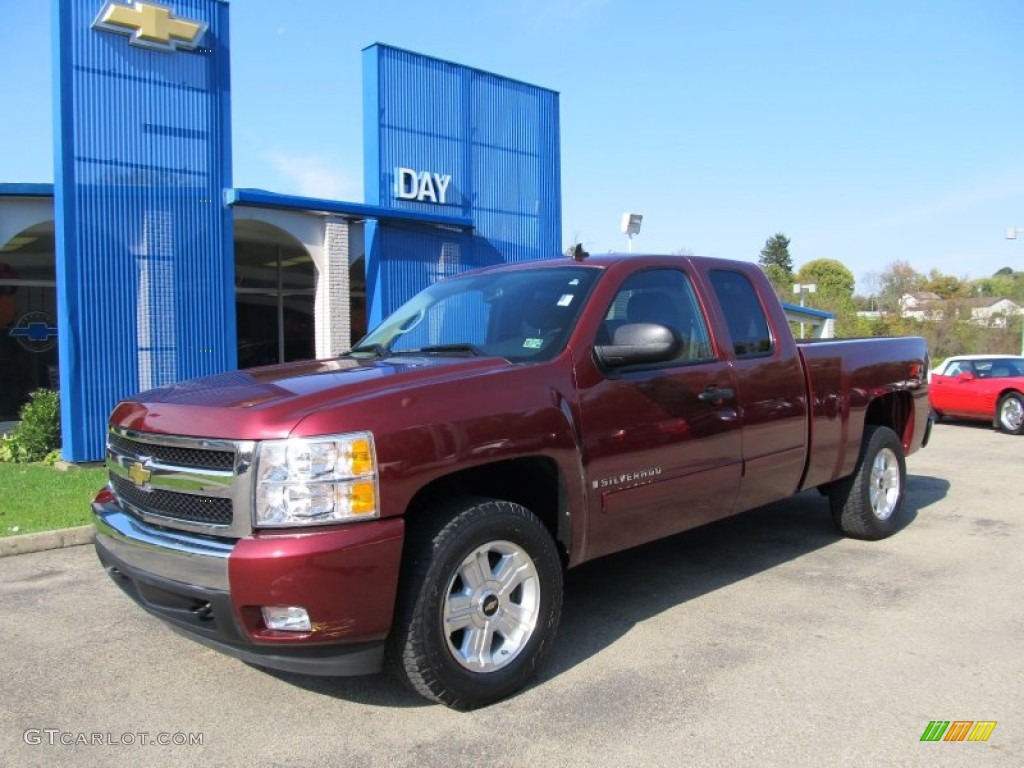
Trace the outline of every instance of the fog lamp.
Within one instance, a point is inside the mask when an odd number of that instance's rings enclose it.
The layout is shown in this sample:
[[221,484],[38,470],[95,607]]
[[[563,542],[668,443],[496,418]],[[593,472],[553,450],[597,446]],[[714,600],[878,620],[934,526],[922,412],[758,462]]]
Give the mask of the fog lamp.
[[292,606],[276,606],[268,607],[264,606],[262,610],[263,620],[268,629],[299,632],[312,632],[312,627],[308,612],[304,608]]

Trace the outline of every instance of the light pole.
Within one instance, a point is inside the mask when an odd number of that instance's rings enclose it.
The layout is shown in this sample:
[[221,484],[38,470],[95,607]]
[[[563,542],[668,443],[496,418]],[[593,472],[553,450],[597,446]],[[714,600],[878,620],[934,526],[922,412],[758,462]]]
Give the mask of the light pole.
[[643,216],[642,214],[632,213],[623,213],[621,221],[621,229],[623,233],[627,235],[628,243],[628,252],[632,254],[632,236],[640,232]]
[[[804,308],[804,297],[805,293],[815,293],[817,289],[817,284],[793,284],[793,292],[800,295],[800,306]],[[803,338],[805,333],[803,321],[800,324],[800,338]]]
[[[1005,234],[1006,239],[1016,240],[1018,235],[1019,234],[1024,233],[1024,228],[1008,227]],[[1018,312],[1018,316],[1021,320],[1021,355],[1024,356],[1024,318],[1020,317],[1022,313]]]

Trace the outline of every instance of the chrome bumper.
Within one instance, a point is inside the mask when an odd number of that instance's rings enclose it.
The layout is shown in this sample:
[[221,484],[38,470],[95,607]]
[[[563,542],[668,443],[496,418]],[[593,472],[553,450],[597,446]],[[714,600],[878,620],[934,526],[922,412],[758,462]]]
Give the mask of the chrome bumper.
[[228,558],[234,548],[234,543],[155,528],[124,513],[115,504],[92,502],[96,529],[95,546],[100,560],[116,584],[133,600],[150,613],[167,622],[172,629],[208,647],[255,665],[292,673],[333,676],[362,675],[381,671],[385,641],[328,644],[319,643],[306,646],[255,644],[239,620],[228,586]]
[[151,526],[128,515],[115,505],[93,502],[93,508],[97,547],[101,547],[122,562],[158,577],[188,585],[225,591],[229,589],[228,570],[228,558],[235,546],[232,540],[219,540],[183,532],[173,532]]

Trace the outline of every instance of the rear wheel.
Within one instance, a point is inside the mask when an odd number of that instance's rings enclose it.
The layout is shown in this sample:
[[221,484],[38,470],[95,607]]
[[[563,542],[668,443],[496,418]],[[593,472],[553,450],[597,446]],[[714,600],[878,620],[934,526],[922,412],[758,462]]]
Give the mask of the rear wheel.
[[476,499],[457,501],[410,530],[398,605],[388,649],[388,666],[408,687],[427,698],[457,709],[472,709],[489,704],[516,691],[528,681],[551,645],[560,617],[562,598],[562,566],[554,541],[538,518],[521,505],[501,501]]
[[904,453],[898,437],[890,428],[882,426],[867,426],[856,468],[851,476],[837,483],[830,492],[830,505],[835,523],[845,535],[855,538],[874,540],[887,537],[897,529],[905,495],[906,473]]
[[1000,429],[1005,432],[1016,435],[1024,433],[1024,399],[1020,393],[1012,392],[1002,396],[997,407],[997,422]]

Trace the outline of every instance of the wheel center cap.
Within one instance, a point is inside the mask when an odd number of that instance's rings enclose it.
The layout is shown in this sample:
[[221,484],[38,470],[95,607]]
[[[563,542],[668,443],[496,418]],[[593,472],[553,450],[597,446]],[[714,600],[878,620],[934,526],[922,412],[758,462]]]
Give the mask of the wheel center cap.
[[494,616],[497,612],[499,607],[499,601],[496,595],[492,594],[488,594],[484,598],[481,604],[481,610],[485,617],[489,618]]

